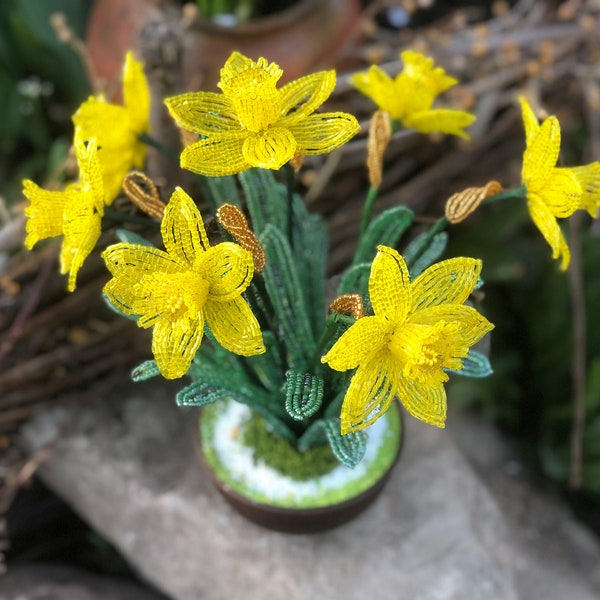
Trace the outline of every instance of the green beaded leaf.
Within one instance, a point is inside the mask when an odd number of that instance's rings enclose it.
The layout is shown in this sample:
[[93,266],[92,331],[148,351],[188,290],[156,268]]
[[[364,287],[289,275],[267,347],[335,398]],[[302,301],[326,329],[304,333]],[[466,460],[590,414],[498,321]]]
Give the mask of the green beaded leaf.
[[338,295],[353,293],[357,293],[365,297],[368,295],[368,284],[371,266],[369,263],[363,263],[351,267],[344,273],[337,290]]
[[196,381],[182,389],[176,394],[176,402],[178,406],[193,406],[197,407],[206,405],[228,396],[227,391],[213,385],[198,381]]
[[401,206],[386,210],[378,216],[370,223],[365,232],[361,237],[353,261],[352,265],[358,265],[362,263],[370,263],[375,257],[377,250],[377,246],[381,244],[390,247],[395,247],[402,236],[412,224],[414,215],[413,211],[406,207]]
[[298,447],[301,452],[306,450],[311,446],[322,442],[324,437],[329,443],[332,451],[338,460],[348,467],[353,468],[363,459],[366,449],[367,435],[362,431],[352,433],[343,435],[340,432],[340,420],[336,417],[321,419],[312,424],[298,442]]
[[176,402],[178,406],[199,407],[224,399],[232,399],[248,406],[259,414],[276,433],[293,443],[296,443],[296,435],[268,406],[269,402],[262,398],[259,390],[247,387],[239,389],[234,386],[223,386],[215,385],[209,382],[196,381],[180,390],[176,395]]
[[264,353],[243,358],[247,363],[254,374],[259,381],[265,388],[271,392],[276,393],[280,392],[284,381],[284,373],[285,369],[282,362],[283,357],[280,356],[280,349],[276,337],[273,332],[266,330],[263,333],[263,340],[266,350]]
[[136,367],[132,370],[131,375],[132,380],[135,382],[145,381],[146,380],[159,375],[160,371],[155,361],[153,360],[147,360]]
[[289,370],[286,374],[286,395],[285,406],[288,413],[295,420],[301,421],[314,415],[319,409],[322,403],[324,391],[324,380],[320,377],[310,374]]
[[489,360],[485,354],[471,349],[466,357],[462,360],[463,368],[459,370],[454,370],[448,369],[448,371],[466,377],[481,378],[486,377],[494,373]]
[[340,432],[340,426],[339,419],[335,418],[321,421],[325,429],[328,440],[335,455],[343,464],[351,468],[355,467],[363,459],[366,449],[367,435],[361,431],[343,435]]
[[272,172],[264,169],[249,169],[238,176],[244,192],[253,230],[256,235],[260,236],[269,224],[281,231],[286,231],[288,215],[288,204],[286,187],[276,181]]
[[149,246],[154,247],[153,244],[140,235],[134,232],[124,229],[117,229],[115,233],[116,237],[122,242],[127,243],[138,245]]
[[[262,242],[262,236],[269,227],[278,231],[288,242],[295,267],[295,271],[313,335],[316,338],[322,329],[326,315],[325,296],[325,275],[328,244],[327,228],[320,215],[309,213],[299,195],[294,194],[291,200],[291,209],[287,187],[276,180],[272,172],[264,169],[250,169],[239,174],[239,179],[245,194],[247,207],[254,232]],[[294,218],[290,220],[290,209]],[[288,240],[291,231],[291,242]]]
[[211,203],[211,207],[214,213],[221,206],[226,203],[234,205],[241,209],[240,195],[237,187],[235,178],[232,176],[224,176],[222,177],[211,177],[201,178],[208,188],[209,192],[208,196]]
[[300,197],[295,195],[293,201],[293,253],[296,258],[297,270],[314,336],[316,340],[322,332],[327,312],[325,296],[326,274],[326,265],[328,253],[328,231],[324,221],[320,215],[309,213]]
[[421,248],[424,240],[428,234],[426,232],[416,237],[409,245],[404,252],[403,256],[409,268],[410,276],[413,279],[438,260],[443,253],[446,247],[448,239],[448,234],[444,232],[436,234],[424,249]]
[[290,358],[290,366],[301,371],[310,359],[314,348],[314,339],[305,299],[297,271],[297,265],[292,254],[289,244],[283,234],[271,225],[267,225],[260,240],[267,258],[267,263],[262,273],[269,298],[273,307],[276,319],[282,331],[282,336],[288,343],[288,350]]

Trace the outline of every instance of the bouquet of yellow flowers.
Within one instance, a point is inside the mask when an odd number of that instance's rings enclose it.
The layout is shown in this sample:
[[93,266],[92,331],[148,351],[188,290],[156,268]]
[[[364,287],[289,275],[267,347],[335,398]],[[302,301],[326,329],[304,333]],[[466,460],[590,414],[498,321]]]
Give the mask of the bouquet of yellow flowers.
[[[527,203],[532,219],[566,270],[570,254],[557,221],[582,208],[595,217],[600,201],[600,163],[571,168],[556,167],[560,146],[560,125],[554,116],[539,123],[527,100],[521,98],[526,143],[520,187],[506,190],[496,182],[451,196],[444,216],[408,243],[403,241],[413,222],[413,211],[400,205],[374,215],[383,154],[390,137],[402,126],[427,133],[436,131],[465,138],[474,114],[433,106],[438,95],[458,82],[426,56],[409,50],[402,54],[404,69],[394,80],[376,66],[351,78],[354,86],[377,104],[371,127],[368,162],[371,185],[367,195],[354,258],[332,293],[326,276],[327,230],[322,216],[309,212],[294,187],[294,172],[305,156],[330,152],[348,142],[361,129],[355,117],[344,112],[319,112],[337,83],[334,70],[315,73],[278,87],[283,70],[263,57],[255,61],[234,51],[220,72],[219,92],[194,92],[168,98],[164,101],[184,140],[180,166],[196,174],[202,199],[177,186],[166,203],[142,170],[148,143],[160,147],[149,128],[150,98],[142,65],[129,53],[125,59],[122,107],[100,97],[87,99],[73,116],[75,152],[80,178],[62,191],[47,191],[26,180],[23,192],[29,200],[26,244],[31,247],[40,239],[62,235],[61,271],[68,274],[68,290],[75,289],[77,273],[99,239],[104,211],[123,190],[147,212],[150,229],[160,220],[161,248],[129,229],[118,230],[119,241],[101,253],[112,277],[103,289],[107,301],[116,310],[152,331],[152,358],[133,370],[133,379],[142,380],[159,374],[168,379],[191,378],[175,398],[181,406],[203,406],[228,398],[250,406],[272,432],[302,452],[324,444],[347,466],[356,466],[364,456],[368,437],[364,430],[385,414],[397,398],[412,417],[443,428],[447,405],[444,385],[451,374],[481,377],[492,372],[487,356],[473,348],[494,326],[476,309],[471,293],[482,284],[480,259],[461,257],[439,260],[445,248],[448,225],[464,220],[478,205],[510,199]],[[206,227],[198,204],[214,213],[219,229]]]

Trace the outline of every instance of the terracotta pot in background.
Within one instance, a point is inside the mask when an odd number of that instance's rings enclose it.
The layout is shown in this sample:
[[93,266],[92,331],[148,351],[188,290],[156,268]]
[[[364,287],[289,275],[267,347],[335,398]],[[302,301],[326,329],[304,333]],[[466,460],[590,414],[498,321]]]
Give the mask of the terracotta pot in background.
[[[96,78],[97,91],[104,91],[111,101],[120,102],[120,82],[125,52],[130,49],[144,62],[152,98],[150,119],[152,136],[174,152],[178,152],[181,146],[178,133],[163,104],[163,98],[186,91],[215,90],[221,68],[232,51],[237,50],[254,59],[262,56],[279,64],[284,70],[282,81],[288,81],[322,68],[335,66],[343,48],[355,42],[361,15],[361,0],[302,0],[286,10],[233,27],[225,27],[197,17],[191,19],[181,3],[174,0],[95,0],[88,23],[86,41]],[[191,186],[190,174],[181,170],[175,162],[153,148],[149,148],[146,171],[162,191],[164,198],[168,198],[175,185]]]
[[237,50],[254,59],[262,56],[279,64],[284,70],[283,81],[294,79],[317,69],[334,66],[344,46],[354,42],[360,20],[361,0],[302,0],[288,9],[232,27],[225,27],[199,17],[187,21],[179,3],[167,0],[95,0],[88,23],[87,43],[94,68],[100,81],[112,84],[118,80],[126,50],[140,51],[140,40],[148,26],[153,31],[162,24],[169,23],[180,44],[181,90],[214,89],[218,80],[219,70],[231,52]]

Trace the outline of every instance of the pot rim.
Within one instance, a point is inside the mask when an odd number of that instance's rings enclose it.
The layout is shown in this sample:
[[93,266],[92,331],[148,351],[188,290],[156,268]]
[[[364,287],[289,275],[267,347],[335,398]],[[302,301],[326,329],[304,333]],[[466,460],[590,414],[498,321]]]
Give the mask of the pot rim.
[[[396,464],[403,449],[404,437],[403,417],[399,402],[395,402],[385,419],[393,419],[396,424],[391,427],[397,430],[392,439],[392,446],[389,442],[382,442],[383,445],[378,452],[385,452],[381,456],[387,456],[383,468],[377,469],[374,475],[371,470],[371,478],[368,471],[353,481],[360,486],[363,480],[362,489],[357,494],[344,497],[337,500],[326,501],[322,504],[316,503],[312,506],[299,506],[287,505],[280,503],[275,499],[273,503],[252,496],[245,493],[243,487],[239,488],[234,480],[230,481],[219,476],[212,464],[212,460],[216,460],[217,464],[222,464],[227,472],[228,470],[219,458],[210,460],[206,457],[204,451],[205,445],[202,438],[202,425],[198,429],[195,436],[196,448],[202,462],[215,480],[224,488],[255,506],[275,507],[283,512],[318,511],[325,507],[344,503],[361,495],[373,487],[378,485],[379,481],[387,477]],[[372,480],[365,487],[364,478]],[[201,414],[203,409],[200,410],[200,421],[202,418]],[[333,488],[334,491],[342,488]],[[383,448],[387,446],[387,451]]]

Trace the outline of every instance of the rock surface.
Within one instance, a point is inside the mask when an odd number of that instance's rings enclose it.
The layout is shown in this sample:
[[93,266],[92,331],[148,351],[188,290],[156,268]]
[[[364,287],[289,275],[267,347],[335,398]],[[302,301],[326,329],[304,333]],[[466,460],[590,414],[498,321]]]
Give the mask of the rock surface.
[[[382,496],[360,518],[341,528],[324,534],[295,536],[266,531],[244,520],[220,498],[200,469],[194,448],[195,413],[177,408],[173,400],[174,388],[163,382],[126,385],[103,404],[80,409],[74,427],[61,429],[73,420],[73,409],[57,409],[34,418],[22,431],[23,443],[30,453],[63,434],[39,473],[47,484],[66,499],[91,525],[119,548],[139,574],[174,600],[265,598],[276,600],[386,598],[417,600],[501,600],[542,598],[587,600],[600,597],[599,577],[581,571],[600,562],[600,548],[587,532],[569,520],[571,534],[555,537],[553,542],[565,545],[557,553],[542,540],[527,545],[526,535],[506,513],[506,505],[458,448],[450,434],[406,418],[404,452]],[[548,510],[542,499],[536,505],[526,504],[525,513]],[[560,513],[567,520],[562,508],[552,507],[553,524]]]
[[5,600],[165,600],[163,596],[156,594],[130,582],[114,577],[95,575],[82,570],[68,567],[48,564],[29,564],[11,567],[7,574],[0,581],[0,599]]

